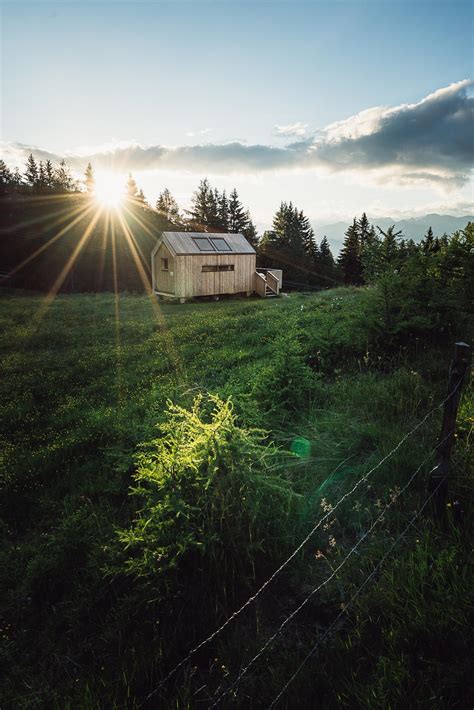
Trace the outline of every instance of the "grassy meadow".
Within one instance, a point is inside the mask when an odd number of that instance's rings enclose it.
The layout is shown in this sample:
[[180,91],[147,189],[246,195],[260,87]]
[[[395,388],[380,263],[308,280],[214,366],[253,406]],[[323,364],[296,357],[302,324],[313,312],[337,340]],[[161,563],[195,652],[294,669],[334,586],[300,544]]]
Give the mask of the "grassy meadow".
[[[235,299],[179,305],[158,303],[141,294],[60,295],[48,305],[41,296],[6,293],[0,298],[1,362],[0,519],[0,657],[4,708],[205,708],[227,690],[222,707],[259,708],[269,705],[319,637],[336,620],[335,627],[280,700],[278,706],[339,707],[467,707],[474,698],[469,662],[473,599],[469,562],[472,546],[472,462],[469,455],[474,399],[468,387],[461,404],[449,499],[462,501],[461,523],[454,525],[449,507],[444,527],[422,512],[362,592],[351,598],[423,503],[441,418],[439,409],[331,515],[334,504],[444,398],[453,334],[435,340],[416,336],[388,342],[375,289],[345,289],[275,299]],[[251,595],[327,512],[328,520],[253,605],[147,700],[148,694],[184,655]],[[234,688],[235,677],[297,605],[331,574],[358,541],[360,546],[283,631]],[[364,535],[387,505],[387,512],[369,535]],[[420,472],[404,493],[399,493],[421,463]]]

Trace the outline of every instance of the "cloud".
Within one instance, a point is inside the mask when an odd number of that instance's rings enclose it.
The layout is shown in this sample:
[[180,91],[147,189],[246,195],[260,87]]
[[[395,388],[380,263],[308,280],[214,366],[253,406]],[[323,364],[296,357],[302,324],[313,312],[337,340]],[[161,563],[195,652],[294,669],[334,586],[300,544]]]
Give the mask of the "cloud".
[[[380,181],[395,181],[399,184],[427,183],[448,189],[457,188],[467,182],[474,162],[474,99],[468,92],[474,82],[466,80],[440,89],[414,104],[404,104],[394,107],[374,107],[341,121],[328,125],[314,136],[303,137],[301,131],[306,127],[299,123],[291,126],[278,126],[279,134],[296,137],[296,141],[282,147],[263,144],[246,144],[239,141],[216,144],[211,143],[172,147],[158,145],[146,147],[134,142],[117,144],[84,154],[68,154],[67,160],[71,167],[82,170],[89,160],[96,168],[129,171],[166,170],[214,174],[245,173],[257,174],[267,171],[280,171],[318,169],[330,172],[364,172]],[[8,144],[4,150],[4,159],[11,163],[9,156],[15,159],[14,165],[22,162],[31,150],[39,159],[58,161],[61,157],[26,144]]]
[[313,148],[321,164],[325,164],[332,170],[393,168],[397,174],[404,173],[407,181],[449,182],[464,183],[474,162],[474,99],[468,95],[468,88],[472,87],[473,81],[466,80],[438,90],[416,104],[405,104],[392,108],[375,108],[326,127],[321,138],[316,141]]
[[276,136],[291,137],[295,136],[300,137],[306,135],[307,131],[308,124],[304,124],[300,122],[296,122],[296,123],[284,126],[276,125],[274,127]]
[[194,131],[187,131],[186,134],[187,136],[192,137],[203,135],[205,135],[213,131],[212,130],[211,128],[205,128],[200,130]]

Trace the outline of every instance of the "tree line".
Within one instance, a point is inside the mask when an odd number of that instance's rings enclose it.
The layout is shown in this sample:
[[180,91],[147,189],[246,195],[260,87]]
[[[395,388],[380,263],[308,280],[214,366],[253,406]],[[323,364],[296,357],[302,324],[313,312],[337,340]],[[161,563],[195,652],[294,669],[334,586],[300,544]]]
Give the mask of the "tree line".
[[[188,208],[182,209],[168,188],[162,189],[153,207],[147,199],[130,172],[123,189],[130,206],[146,210],[147,223],[158,231],[181,231],[242,233],[256,250],[258,267],[279,268],[283,269],[286,288],[296,290],[329,288],[341,284],[359,286],[373,283],[388,272],[398,272],[409,257],[418,253],[427,254],[438,252],[449,243],[447,235],[435,237],[431,227],[418,244],[411,239],[407,239],[392,225],[386,231],[370,222],[365,212],[348,226],[340,253],[335,259],[326,236],[317,239],[308,217],[291,202],[282,201],[273,218],[271,228],[259,236],[249,210],[243,204],[235,187],[230,193],[212,186],[207,178],[202,179],[193,194]],[[50,160],[38,161],[30,153],[22,173],[17,167],[13,171],[0,159],[0,194],[14,193],[39,195],[71,193],[93,195],[95,190],[95,173],[91,162],[87,165],[83,179],[77,180],[64,159],[56,166]]]
[[345,233],[345,238],[338,259],[341,279],[345,285],[353,285],[358,286],[372,283],[388,272],[398,272],[408,258],[419,253],[424,254],[436,253],[448,245],[449,237],[445,234],[440,237],[435,237],[431,226],[418,244],[412,239],[405,239],[401,231],[396,231],[395,225],[390,226],[385,232],[381,227],[370,224],[365,211],[359,220],[355,218]]

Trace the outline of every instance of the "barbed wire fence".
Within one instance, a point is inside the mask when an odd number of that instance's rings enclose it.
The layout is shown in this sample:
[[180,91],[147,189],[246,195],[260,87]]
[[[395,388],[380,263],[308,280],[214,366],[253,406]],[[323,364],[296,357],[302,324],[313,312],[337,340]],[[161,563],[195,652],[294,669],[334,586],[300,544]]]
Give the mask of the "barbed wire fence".
[[240,682],[250,669],[261,657],[265,652],[274,642],[287,626],[296,616],[310,601],[316,593],[320,591],[335,578],[348,561],[358,550],[362,544],[372,533],[378,524],[384,520],[386,514],[395,503],[407,490],[413,482],[421,470],[431,457],[436,450],[434,446],[428,454],[410,477],[404,487],[394,494],[377,517],[366,531],[362,535],[328,577],[311,590],[311,591],[305,598],[286,618],[264,644],[245,667],[241,670],[237,678],[215,701],[208,709],[211,710],[219,705],[222,700],[238,686]]
[[[397,452],[409,438],[415,434],[432,415],[445,406],[442,431],[445,435],[429,452],[404,486],[390,502],[326,580],[312,590],[303,602],[299,604],[265,643],[258,652],[242,670],[235,681],[210,705],[210,709],[215,707],[237,686],[248,671],[283,630],[316,593],[332,580],[370,534],[392,505],[409,487],[435,450],[438,454],[439,462],[431,472],[429,488],[430,494],[408,527],[412,525],[431,500],[437,500],[438,513],[440,506],[439,501],[440,491],[446,493],[449,468],[449,456],[452,446],[457,411],[462,387],[470,360],[470,348],[464,343],[456,343],[454,355],[451,365],[447,396],[438,404],[427,412],[423,418],[408,432],[399,441],[378,463],[369,469],[318,521],[293,551],[250,597],[218,627],[189,651],[166,675],[146,697],[140,705],[143,706],[156,695],[175,673],[185,666],[197,652],[216,638],[251,605],[260,597],[267,588],[302,550],[316,532],[355,491],[377,470]],[[390,553],[390,549],[380,561],[379,567]],[[286,690],[286,685],[279,696],[273,702],[277,701]],[[368,579],[356,594],[360,594]],[[454,406],[446,407],[450,402],[454,402]],[[330,633],[329,628],[324,634]],[[292,682],[293,676],[288,683]]]
[[404,538],[410,528],[420,516],[437,493],[438,489],[443,485],[440,481],[434,491],[428,496],[404,529],[398,536],[376,565],[370,574],[367,576],[348,602],[344,604],[342,611],[335,618],[316,642],[292,675],[279,692],[269,706],[267,710],[272,710],[277,704],[289,687],[299,674],[304,666],[316,653],[323,642],[337,626],[352,605],[370,581],[374,578],[376,574],[393,551]]

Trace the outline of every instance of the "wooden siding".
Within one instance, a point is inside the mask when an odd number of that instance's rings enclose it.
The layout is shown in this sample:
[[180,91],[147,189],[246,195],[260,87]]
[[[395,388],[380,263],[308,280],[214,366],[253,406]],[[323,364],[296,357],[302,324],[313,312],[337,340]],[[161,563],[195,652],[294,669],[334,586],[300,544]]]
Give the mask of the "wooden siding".
[[[248,254],[229,253],[185,255],[176,257],[175,296],[183,298],[191,298],[195,296],[230,294],[245,292],[252,292],[254,288],[254,277],[256,265],[256,253]],[[233,265],[234,271],[212,271],[202,272],[202,266]]]
[[[173,256],[167,246],[163,242],[153,256],[153,286],[154,290],[160,293],[166,293],[175,294],[176,273],[175,269],[176,265],[176,257]],[[163,271],[161,260],[163,258],[168,258],[168,271]]]

